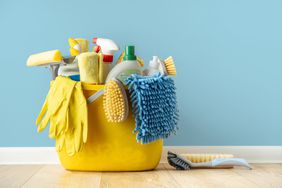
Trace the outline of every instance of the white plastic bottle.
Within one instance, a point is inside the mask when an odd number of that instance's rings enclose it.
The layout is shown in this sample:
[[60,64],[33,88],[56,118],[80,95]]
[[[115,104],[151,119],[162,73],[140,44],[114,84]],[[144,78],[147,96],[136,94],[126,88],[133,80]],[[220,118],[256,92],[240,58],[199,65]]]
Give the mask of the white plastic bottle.
[[106,82],[114,78],[116,78],[123,82],[124,85],[126,83],[126,79],[132,74],[141,74],[141,67],[140,67],[138,62],[137,61],[137,57],[135,56],[134,47],[135,46],[126,46],[125,51],[125,55],[122,62],[116,65],[110,72],[107,77]]
[[148,69],[147,69],[143,71],[143,75],[149,76],[154,74],[161,71],[159,71],[160,67],[160,58],[159,60],[158,56],[153,56],[153,58],[154,59],[150,60]]

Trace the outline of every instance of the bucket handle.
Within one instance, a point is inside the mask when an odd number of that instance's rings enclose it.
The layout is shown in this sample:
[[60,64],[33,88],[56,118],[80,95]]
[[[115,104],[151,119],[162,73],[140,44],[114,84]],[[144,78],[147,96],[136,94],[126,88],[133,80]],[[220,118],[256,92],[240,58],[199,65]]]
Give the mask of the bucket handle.
[[105,90],[103,89],[98,90],[96,93],[95,93],[89,97],[88,96],[87,103],[90,104],[100,97],[103,93],[104,95]]

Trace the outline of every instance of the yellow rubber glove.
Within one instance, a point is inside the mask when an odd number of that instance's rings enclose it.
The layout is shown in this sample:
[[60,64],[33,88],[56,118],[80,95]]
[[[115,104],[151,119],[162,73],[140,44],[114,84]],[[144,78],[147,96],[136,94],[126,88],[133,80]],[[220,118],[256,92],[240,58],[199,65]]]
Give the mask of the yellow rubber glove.
[[35,123],[38,125],[38,132],[41,132],[48,124],[50,121],[49,137],[55,139],[56,139],[56,148],[58,152],[65,146],[66,150],[69,155],[73,155],[81,150],[83,143],[86,143],[87,139],[88,125],[88,116],[87,105],[86,100],[83,93],[82,87],[80,82],[75,82],[68,78],[59,76],[56,80],[51,83],[51,86],[41,111]]
[[76,152],[80,151],[84,141],[85,144],[87,140],[88,126],[88,116],[87,105],[82,89],[81,83],[79,82],[78,82],[75,87],[73,92],[73,96],[70,101],[69,111],[68,112],[69,128],[67,132],[66,131],[66,136],[65,140],[67,153],[70,155],[75,152],[73,150]]
[[40,132],[44,130],[50,121],[51,122],[50,127],[49,136],[54,139],[56,134],[60,134],[64,127],[66,119],[66,112],[67,112],[71,96],[74,88],[76,84],[76,82],[68,78],[59,76],[55,80],[51,82],[51,86],[40,113],[36,121],[36,125],[38,125],[38,132]]

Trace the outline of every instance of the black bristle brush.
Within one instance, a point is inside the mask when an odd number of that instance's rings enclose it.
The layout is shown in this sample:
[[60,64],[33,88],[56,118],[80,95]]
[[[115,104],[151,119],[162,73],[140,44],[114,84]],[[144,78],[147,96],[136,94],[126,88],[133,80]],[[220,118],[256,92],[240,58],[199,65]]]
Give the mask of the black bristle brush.
[[169,151],[168,152],[167,159],[169,164],[178,170],[190,170],[190,166],[188,162],[186,162],[188,161],[178,155]]

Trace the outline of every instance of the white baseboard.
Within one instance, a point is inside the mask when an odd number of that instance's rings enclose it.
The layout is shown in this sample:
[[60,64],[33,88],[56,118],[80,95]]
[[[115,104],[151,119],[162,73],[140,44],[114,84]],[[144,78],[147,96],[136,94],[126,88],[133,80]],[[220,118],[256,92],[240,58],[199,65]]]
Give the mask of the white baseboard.
[[[245,158],[248,162],[253,163],[282,163],[282,146],[164,146],[163,154],[161,161],[164,162],[166,161],[166,154],[168,150],[176,152],[180,154],[183,153],[221,153],[232,154],[236,157],[241,158]],[[58,164],[60,163],[56,152],[54,147],[0,147],[0,165],[13,164]]]
[[11,164],[58,164],[60,163],[56,151],[54,147],[0,147],[0,165]]

